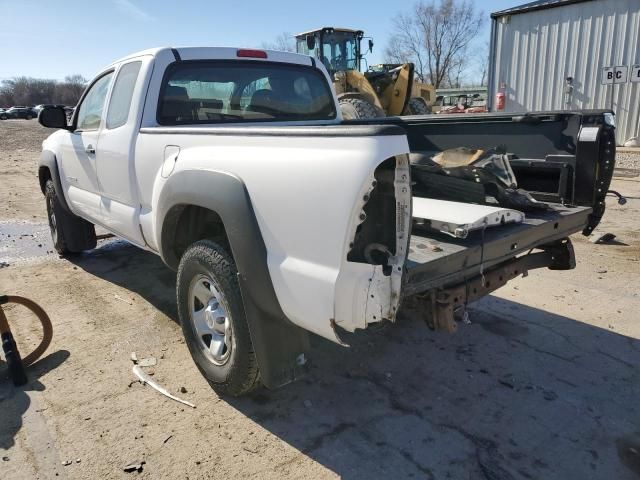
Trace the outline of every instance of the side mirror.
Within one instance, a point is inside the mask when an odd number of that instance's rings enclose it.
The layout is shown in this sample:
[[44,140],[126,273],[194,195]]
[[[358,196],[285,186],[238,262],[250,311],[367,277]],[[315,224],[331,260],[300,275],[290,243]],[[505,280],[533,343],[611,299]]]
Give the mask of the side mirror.
[[369,39],[368,42],[369,51],[371,54],[374,44],[372,39]]
[[67,117],[64,108],[60,107],[44,107],[40,112],[38,116],[38,120],[41,125],[48,128],[64,129],[68,129]]
[[315,36],[313,35],[307,35],[306,38],[306,43],[307,47],[309,50],[313,50],[315,47],[316,43]]

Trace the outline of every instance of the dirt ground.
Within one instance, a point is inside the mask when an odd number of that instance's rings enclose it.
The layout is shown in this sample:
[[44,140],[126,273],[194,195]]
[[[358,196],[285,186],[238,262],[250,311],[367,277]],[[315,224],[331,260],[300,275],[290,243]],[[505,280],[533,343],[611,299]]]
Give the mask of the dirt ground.
[[[0,362],[0,479],[67,478],[301,478],[552,479],[631,479],[640,477],[640,323],[640,172],[630,167],[621,172],[612,187],[628,197],[625,207],[612,201],[598,233],[611,232],[617,236],[613,244],[594,244],[578,234],[573,238],[579,266],[571,271],[535,270],[471,307],[471,325],[462,324],[454,336],[427,330],[416,310],[404,310],[397,324],[350,336],[348,349],[314,338],[313,366],[308,378],[275,391],[261,390],[249,398],[219,398],[199,374],[182,339],[174,303],[175,275],[156,257],[119,241],[103,241],[95,251],[67,261],[51,253],[42,195],[39,190],[35,167],[41,140],[49,133],[32,121],[0,121],[0,293],[28,296],[49,311],[54,327],[54,339],[46,355],[29,370],[30,383],[15,389],[6,378],[6,366]],[[134,350],[139,358],[155,356],[154,379],[198,408],[192,409],[166,398],[134,380],[130,355]],[[8,308],[8,314],[24,354],[38,338],[36,325],[21,308]],[[128,463],[144,461],[142,473],[122,471]]]

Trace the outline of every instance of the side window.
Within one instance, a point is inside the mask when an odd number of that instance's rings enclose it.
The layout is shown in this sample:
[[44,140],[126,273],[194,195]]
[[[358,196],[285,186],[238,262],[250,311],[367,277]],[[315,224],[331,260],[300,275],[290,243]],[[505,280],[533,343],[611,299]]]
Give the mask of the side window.
[[130,112],[131,102],[138,75],[142,62],[136,61],[123,65],[120,69],[115,82],[112,92],[106,120],[106,128],[113,129],[124,125],[127,121]]
[[77,130],[95,130],[99,128],[102,114],[109,86],[113,73],[111,72],[98,79],[91,87],[79,108],[77,120]]

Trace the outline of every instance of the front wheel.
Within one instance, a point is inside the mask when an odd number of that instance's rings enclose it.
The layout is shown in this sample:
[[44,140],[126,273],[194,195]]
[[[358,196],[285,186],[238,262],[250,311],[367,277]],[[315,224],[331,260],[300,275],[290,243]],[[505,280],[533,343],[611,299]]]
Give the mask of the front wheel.
[[67,255],[73,253],[77,253],[95,248],[96,244],[96,237],[94,225],[66,210],[61,204],[56,192],[54,184],[52,180],[48,180],[45,185],[45,196],[47,212],[51,235],[55,250],[61,255]]
[[34,117],[32,115],[28,114],[27,114],[25,118],[26,120],[30,120]]
[[177,301],[179,317],[186,342],[192,357],[200,371],[216,391],[234,396],[239,396],[248,393],[260,385],[259,372],[257,362],[250,337],[234,261],[224,248],[211,240],[201,240],[190,246],[183,255],[179,265],[177,277]]
[[408,101],[403,114],[406,115],[424,115],[432,113],[430,108],[425,101],[421,98],[412,98]]
[[380,108],[360,98],[343,98],[339,100],[339,105],[341,110],[342,116],[344,120],[352,120],[376,118],[384,117],[385,115],[384,111]]

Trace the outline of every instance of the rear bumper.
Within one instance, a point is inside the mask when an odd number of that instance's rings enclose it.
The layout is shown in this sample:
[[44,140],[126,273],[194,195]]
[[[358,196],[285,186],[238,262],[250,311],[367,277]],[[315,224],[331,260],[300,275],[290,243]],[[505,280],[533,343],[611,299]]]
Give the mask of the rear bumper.
[[403,296],[408,296],[453,286],[466,282],[498,265],[508,261],[534,248],[551,244],[582,230],[588,223],[592,209],[588,207],[568,207],[554,204],[554,210],[534,215],[528,213],[524,223],[487,229],[483,240],[481,232],[477,231],[464,240],[430,234],[428,238],[415,234],[411,238],[409,254],[406,265],[405,282],[403,286]]
[[524,255],[504,262],[480,274],[457,285],[419,295],[427,299],[427,308],[423,310],[427,323],[433,328],[453,333],[458,329],[454,317],[456,311],[466,308],[467,304],[477,300],[503,286],[512,279],[520,275],[526,276],[529,270],[546,267],[551,269],[562,270],[575,268],[575,260],[574,251],[569,239],[545,245],[543,251]]

